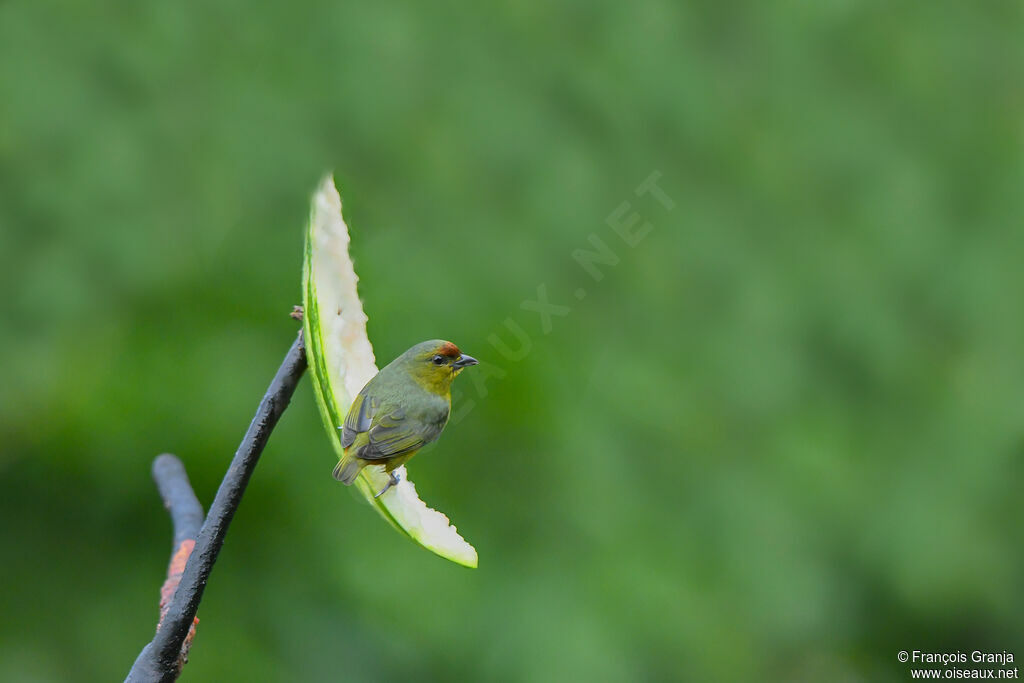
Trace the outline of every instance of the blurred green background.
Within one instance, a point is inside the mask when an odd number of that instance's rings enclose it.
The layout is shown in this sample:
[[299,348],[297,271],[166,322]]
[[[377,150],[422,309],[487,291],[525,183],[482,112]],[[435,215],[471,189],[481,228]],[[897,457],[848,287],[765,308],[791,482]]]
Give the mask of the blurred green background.
[[[10,0],[0,3],[0,613],[0,679],[11,681],[121,680],[153,630],[172,531],[148,472],[158,452],[179,454],[205,507],[298,326],[286,316],[300,296],[301,243],[309,196],[324,171],[333,168],[344,199],[372,342],[385,362],[422,338],[448,337],[504,375],[480,387],[464,377],[456,405],[474,407],[409,468],[425,501],[446,512],[481,553],[478,571],[463,570],[405,541],[329,474],[334,462],[306,377],[262,457],[211,579],[186,680],[602,680],[909,680],[898,650],[1008,650],[1024,658],[1024,496],[1024,317],[1021,313],[1024,253],[1024,10],[1019,2],[690,2],[414,3],[83,2]],[[620,258],[596,283],[571,257],[596,235]],[[653,227],[638,245],[628,248],[606,221],[624,201]],[[538,314],[520,307],[543,284],[552,302],[571,308],[544,333]],[[507,317],[531,337],[526,359],[509,362],[487,340],[492,333],[516,345]],[[655,170],[674,209],[634,191]]]

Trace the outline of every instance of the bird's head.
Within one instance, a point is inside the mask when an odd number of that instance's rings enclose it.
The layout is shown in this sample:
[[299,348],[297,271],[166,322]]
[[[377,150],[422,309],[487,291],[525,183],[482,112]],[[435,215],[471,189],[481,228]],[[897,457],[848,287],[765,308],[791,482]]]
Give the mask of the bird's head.
[[478,364],[477,360],[471,356],[463,354],[455,344],[442,340],[431,340],[415,345],[401,356],[401,363],[417,383],[424,388],[433,393],[448,395],[452,381],[466,367]]

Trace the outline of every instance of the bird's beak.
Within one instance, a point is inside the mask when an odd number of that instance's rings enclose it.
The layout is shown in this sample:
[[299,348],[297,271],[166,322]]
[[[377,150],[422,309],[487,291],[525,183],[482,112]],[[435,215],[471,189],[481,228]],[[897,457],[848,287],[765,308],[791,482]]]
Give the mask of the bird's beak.
[[476,365],[480,362],[471,356],[463,354],[461,354],[459,358],[453,363],[453,367],[461,369],[470,366]]

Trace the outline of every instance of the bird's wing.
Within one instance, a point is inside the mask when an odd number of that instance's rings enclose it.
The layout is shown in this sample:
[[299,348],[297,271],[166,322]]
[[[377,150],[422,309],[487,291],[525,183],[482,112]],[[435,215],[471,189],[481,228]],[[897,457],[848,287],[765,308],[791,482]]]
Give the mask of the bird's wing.
[[346,449],[353,444],[358,434],[366,432],[371,428],[372,420],[377,408],[377,401],[361,392],[353,401],[347,414],[342,430],[342,447]]
[[366,434],[366,440],[361,440],[356,452],[357,457],[368,460],[378,460],[387,459],[421,448],[425,442],[423,436],[417,433],[401,407],[360,393],[354,400],[347,414],[342,430],[342,447],[347,449],[353,446],[361,434]]
[[368,432],[368,443],[359,451],[359,457],[367,460],[387,459],[417,450],[423,446],[425,441],[422,435],[415,430],[413,422],[407,419],[404,411],[398,406],[386,406],[373,417],[372,424]]

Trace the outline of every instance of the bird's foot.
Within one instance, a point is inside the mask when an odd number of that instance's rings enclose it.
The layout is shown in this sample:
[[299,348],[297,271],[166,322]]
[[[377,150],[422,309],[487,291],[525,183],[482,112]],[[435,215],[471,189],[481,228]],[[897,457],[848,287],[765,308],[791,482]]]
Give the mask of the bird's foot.
[[378,498],[386,492],[390,488],[398,484],[399,480],[395,473],[391,472],[389,475],[389,480],[383,489],[374,496],[375,499]]

